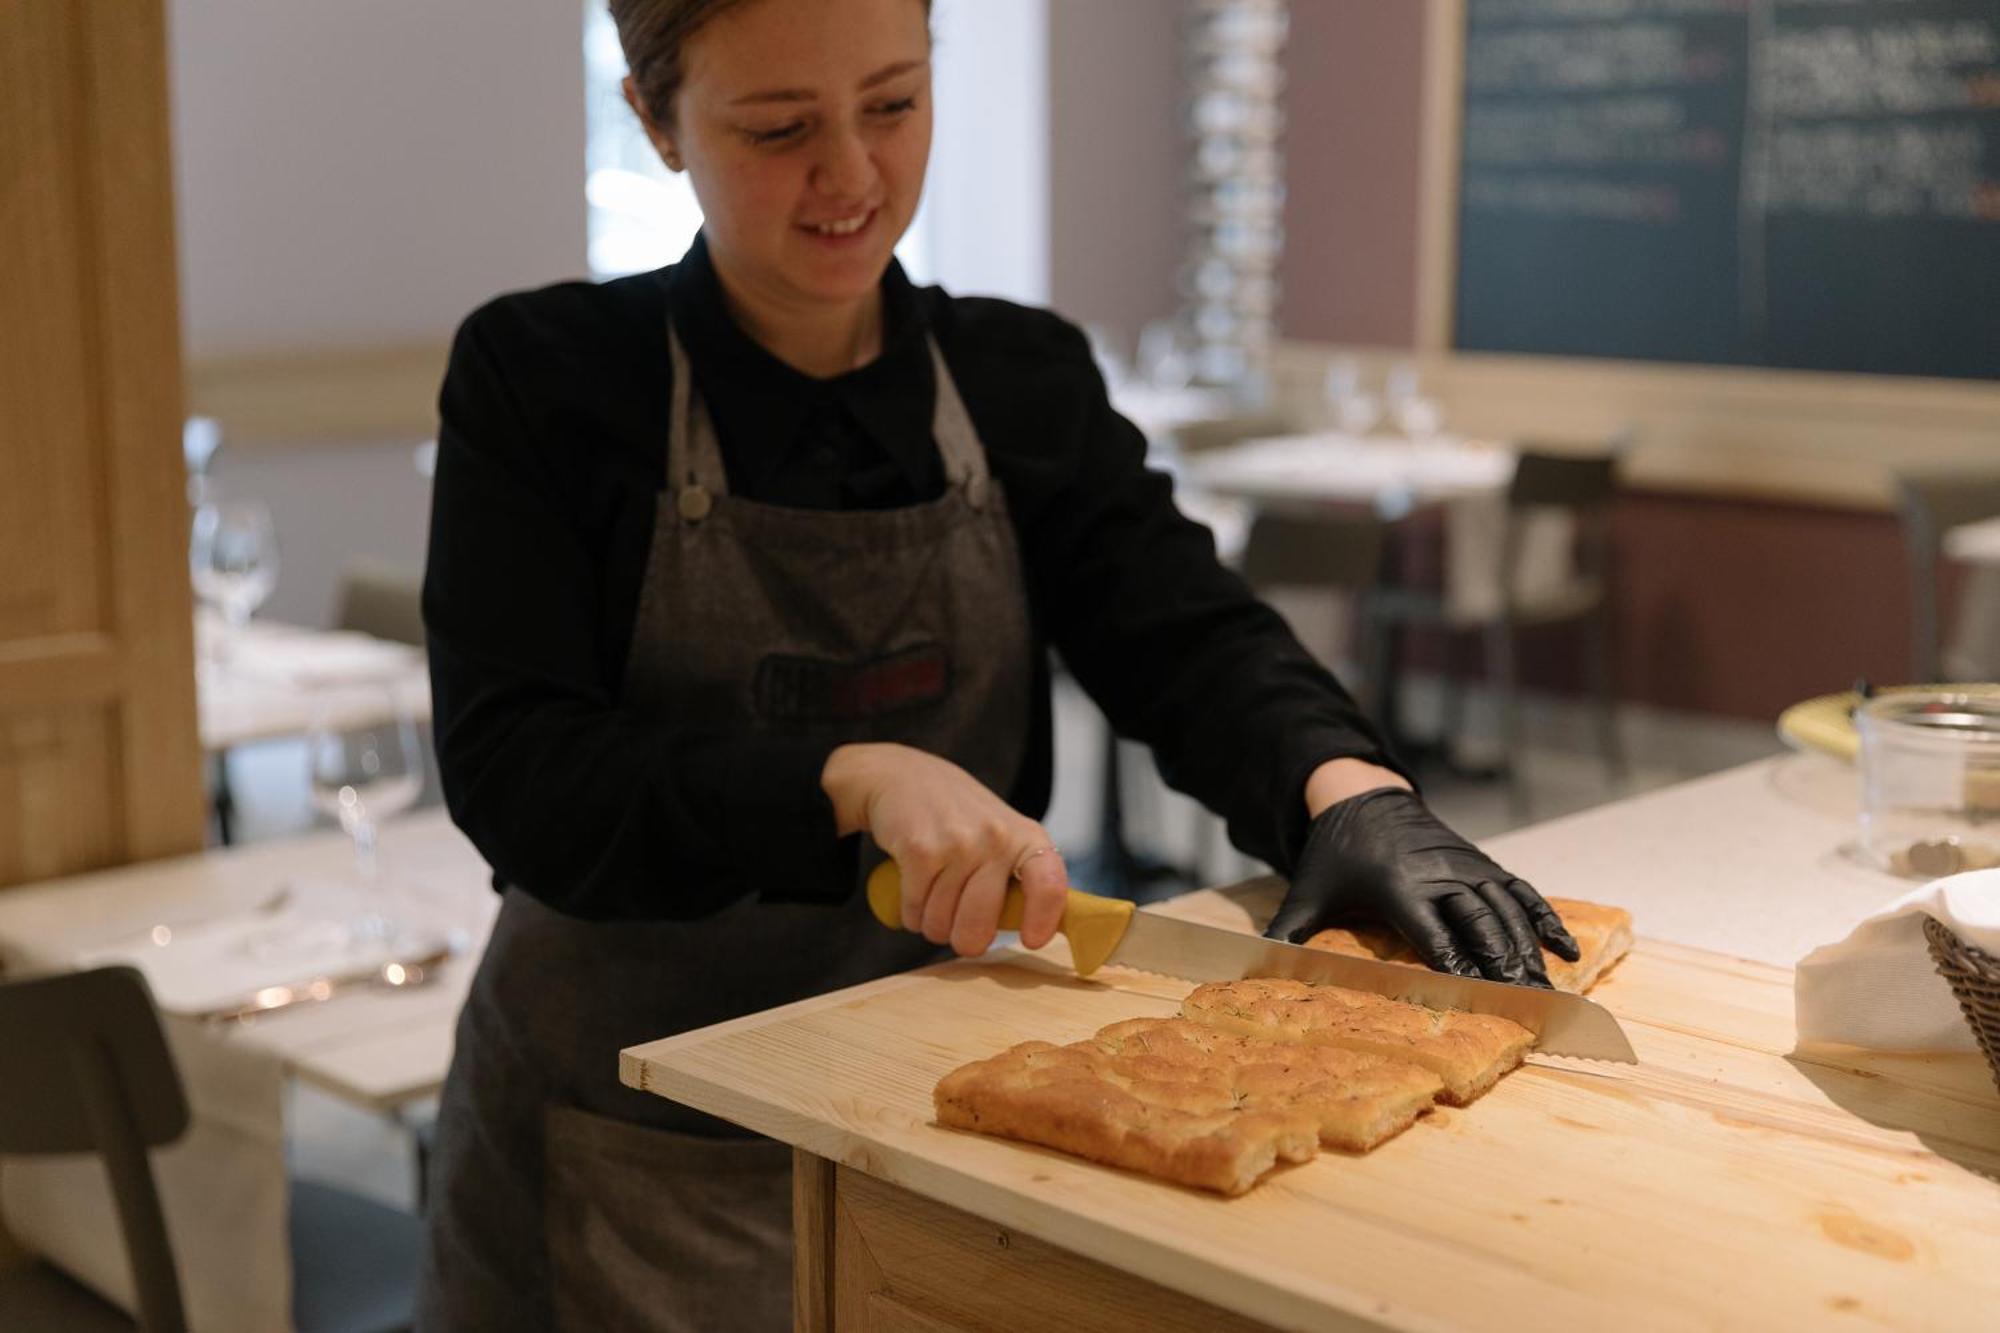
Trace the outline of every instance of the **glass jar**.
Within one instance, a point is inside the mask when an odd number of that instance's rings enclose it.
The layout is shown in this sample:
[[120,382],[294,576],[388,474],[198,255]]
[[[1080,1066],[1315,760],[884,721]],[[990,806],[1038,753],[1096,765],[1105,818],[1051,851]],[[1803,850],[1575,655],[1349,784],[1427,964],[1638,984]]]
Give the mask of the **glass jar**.
[[1872,864],[1903,877],[1925,880],[1962,871],[2000,866],[2000,695],[1925,689],[1874,697],[1855,711],[1862,775],[1861,848]]

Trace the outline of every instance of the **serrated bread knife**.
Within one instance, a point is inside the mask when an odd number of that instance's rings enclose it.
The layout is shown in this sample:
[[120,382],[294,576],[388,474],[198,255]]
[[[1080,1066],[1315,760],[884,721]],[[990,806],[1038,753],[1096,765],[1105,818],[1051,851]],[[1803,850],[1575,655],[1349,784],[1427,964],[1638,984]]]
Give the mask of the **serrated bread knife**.
[[[1077,974],[1085,977],[1107,963],[1197,982],[1279,978],[1344,987],[1430,1007],[1490,1014],[1511,1020],[1538,1034],[1537,1049],[1549,1054],[1636,1063],[1636,1054],[1613,1016],[1598,1004],[1571,993],[1464,977],[1273,941],[1262,937],[1136,910],[1133,902],[1095,896],[1072,888],[1059,930],[1069,940]],[[902,928],[900,875],[894,862],[884,862],[868,878],[868,900],[876,919],[892,929]],[[1000,921],[1001,930],[1019,930],[1025,901],[1018,886],[1010,886]]]

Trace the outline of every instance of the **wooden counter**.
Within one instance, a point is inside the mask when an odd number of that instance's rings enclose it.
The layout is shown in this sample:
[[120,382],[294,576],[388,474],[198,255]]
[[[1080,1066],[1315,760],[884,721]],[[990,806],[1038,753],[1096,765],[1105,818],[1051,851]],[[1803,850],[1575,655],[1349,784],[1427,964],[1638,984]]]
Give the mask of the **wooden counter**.
[[[1439,1110],[1366,1157],[1327,1152],[1233,1200],[1186,1190],[1049,1151],[934,1126],[930,1090],[945,1071],[1023,1040],[1073,1041],[1118,1018],[1171,1013],[1187,986],[1114,968],[1083,982],[1059,966],[1060,942],[1043,958],[1012,951],[944,964],[629,1050],[620,1061],[625,1082],[716,1114],[799,1147],[797,1305],[800,1330],[1383,1328],[1946,1328],[1987,1326],[2000,1302],[2000,1185],[1976,1173],[2000,1173],[2000,1097],[1978,1057],[1787,1057],[1793,1038],[1790,970],[1647,939],[1593,993],[1622,1021],[1642,1063],[1632,1067],[1536,1056],[1472,1108]],[[1169,911],[1246,929],[1272,908],[1267,892],[1190,894]]]

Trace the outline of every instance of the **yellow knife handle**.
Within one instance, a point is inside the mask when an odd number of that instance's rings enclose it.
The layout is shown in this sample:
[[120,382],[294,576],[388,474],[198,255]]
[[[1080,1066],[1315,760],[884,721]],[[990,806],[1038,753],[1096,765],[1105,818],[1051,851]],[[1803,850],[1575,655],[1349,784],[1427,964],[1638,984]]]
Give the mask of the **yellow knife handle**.
[[[1087,976],[1100,967],[1122,938],[1135,909],[1134,902],[1097,896],[1072,888],[1067,891],[1067,903],[1058,929],[1070,942],[1075,969],[1079,976]],[[879,922],[892,929],[902,929],[900,872],[895,862],[886,860],[868,877],[867,892],[870,907]],[[1019,885],[1010,885],[998,924],[1002,930],[1018,930],[1023,919],[1025,900]]]

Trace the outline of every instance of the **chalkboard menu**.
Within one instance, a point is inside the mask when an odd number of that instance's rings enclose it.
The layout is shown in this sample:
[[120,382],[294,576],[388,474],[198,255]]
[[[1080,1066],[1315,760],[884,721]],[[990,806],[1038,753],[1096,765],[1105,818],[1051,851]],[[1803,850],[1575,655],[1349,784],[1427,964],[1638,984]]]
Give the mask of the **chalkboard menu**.
[[2000,0],[1468,0],[1455,345],[1463,349],[1974,378],[2000,378]]

